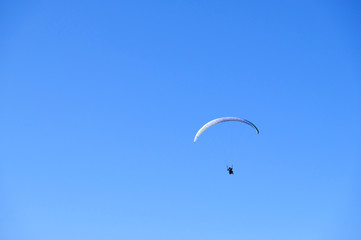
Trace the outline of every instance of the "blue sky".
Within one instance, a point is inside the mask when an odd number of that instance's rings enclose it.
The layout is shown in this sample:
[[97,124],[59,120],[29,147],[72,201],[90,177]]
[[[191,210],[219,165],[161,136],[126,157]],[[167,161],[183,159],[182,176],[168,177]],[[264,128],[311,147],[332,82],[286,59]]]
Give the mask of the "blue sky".
[[[0,238],[10,240],[31,239],[135,239],[278,239],[361,239],[361,106],[361,5],[355,1],[155,1],[3,1],[0,5],[0,145]],[[220,124],[207,131],[193,144],[193,138],[199,128],[209,120],[225,116],[243,117],[251,121],[261,130],[259,135],[246,125],[235,123]],[[226,164],[234,164],[235,176],[229,176],[226,171]]]

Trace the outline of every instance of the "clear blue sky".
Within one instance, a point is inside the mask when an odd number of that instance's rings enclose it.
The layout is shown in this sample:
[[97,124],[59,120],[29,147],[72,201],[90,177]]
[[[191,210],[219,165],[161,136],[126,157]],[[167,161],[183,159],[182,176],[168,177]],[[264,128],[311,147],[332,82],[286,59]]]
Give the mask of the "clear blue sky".
[[[1,1],[0,9],[0,239],[8,240],[151,239],[158,240],[199,239],[302,240],[306,239],[361,240],[361,4],[356,1],[230,1],[63,1]],[[261,130],[259,136],[248,126],[237,123],[224,123],[209,129],[193,144],[193,138],[198,129],[209,120],[225,116],[243,117],[251,121]],[[234,164],[235,176],[226,173],[226,164]]]

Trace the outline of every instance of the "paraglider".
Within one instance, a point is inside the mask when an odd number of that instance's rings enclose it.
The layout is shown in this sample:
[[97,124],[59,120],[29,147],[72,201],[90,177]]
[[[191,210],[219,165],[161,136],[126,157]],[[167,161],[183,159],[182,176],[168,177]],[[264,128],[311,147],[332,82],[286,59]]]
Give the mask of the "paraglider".
[[212,126],[213,126],[219,123],[223,122],[232,121],[236,121],[245,123],[250,126],[254,128],[256,131],[258,135],[259,133],[259,131],[255,125],[249,121],[245,119],[233,117],[221,117],[223,118],[218,118],[211,121],[210,121],[201,127],[197,133],[194,139],[194,142],[196,142],[199,136],[206,130]]
[[[257,134],[259,134],[259,131],[255,125],[249,121],[245,119],[234,117],[221,117],[223,118],[218,118],[210,121],[201,127],[196,134],[194,138],[194,142],[196,142],[199,136],[206,130],[212,126],[213,126],[219,123],[230,121],[235,121],[242,122],[250,126],[256,130]],[[228,167],[227,165],[227,170],[230,175],[234,174],[233,169],[233,164],[232,167]]]
[[233,164],[232,167],[228,167],[227,165],[227,170],[231,176],[233,173],[234,175],[233,170]]

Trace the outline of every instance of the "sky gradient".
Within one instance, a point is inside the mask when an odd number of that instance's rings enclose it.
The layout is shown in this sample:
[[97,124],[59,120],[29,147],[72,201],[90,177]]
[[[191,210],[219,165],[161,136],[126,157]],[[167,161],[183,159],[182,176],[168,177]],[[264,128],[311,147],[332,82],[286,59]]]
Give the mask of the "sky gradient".
[[[304,239],[361,240],[361,5],[356,1],[224,1],[66,1],[1,1],[0,10],[0,238],[5,240],[152,239],[156,240],[201,239],[299,240]],[[256,125],[260,134],[245,124],[228,122],[209,128],[194,144],[193,139],[200,126],[213,119],[227,116],[245,118]],[[234,176],[227,175],[226,165],[234,165]]]

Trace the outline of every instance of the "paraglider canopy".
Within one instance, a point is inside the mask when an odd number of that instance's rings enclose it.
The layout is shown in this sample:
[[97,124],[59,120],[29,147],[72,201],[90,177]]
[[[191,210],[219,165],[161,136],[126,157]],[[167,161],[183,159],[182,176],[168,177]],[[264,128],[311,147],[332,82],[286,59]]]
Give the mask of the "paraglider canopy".
[[236,121],[245,123],[250,126],[254,128],[257,132],[258,135],[259,133],[259,131],[255,125],[249,121],[245,119],[234,117],[221,117],[223,118],[218,118],[211,121],[210,121],[200,128],[196,135],[194,139],[194,142],[196,142],[196,141],[201,134],[210,127],[219,123],[229,121]]

